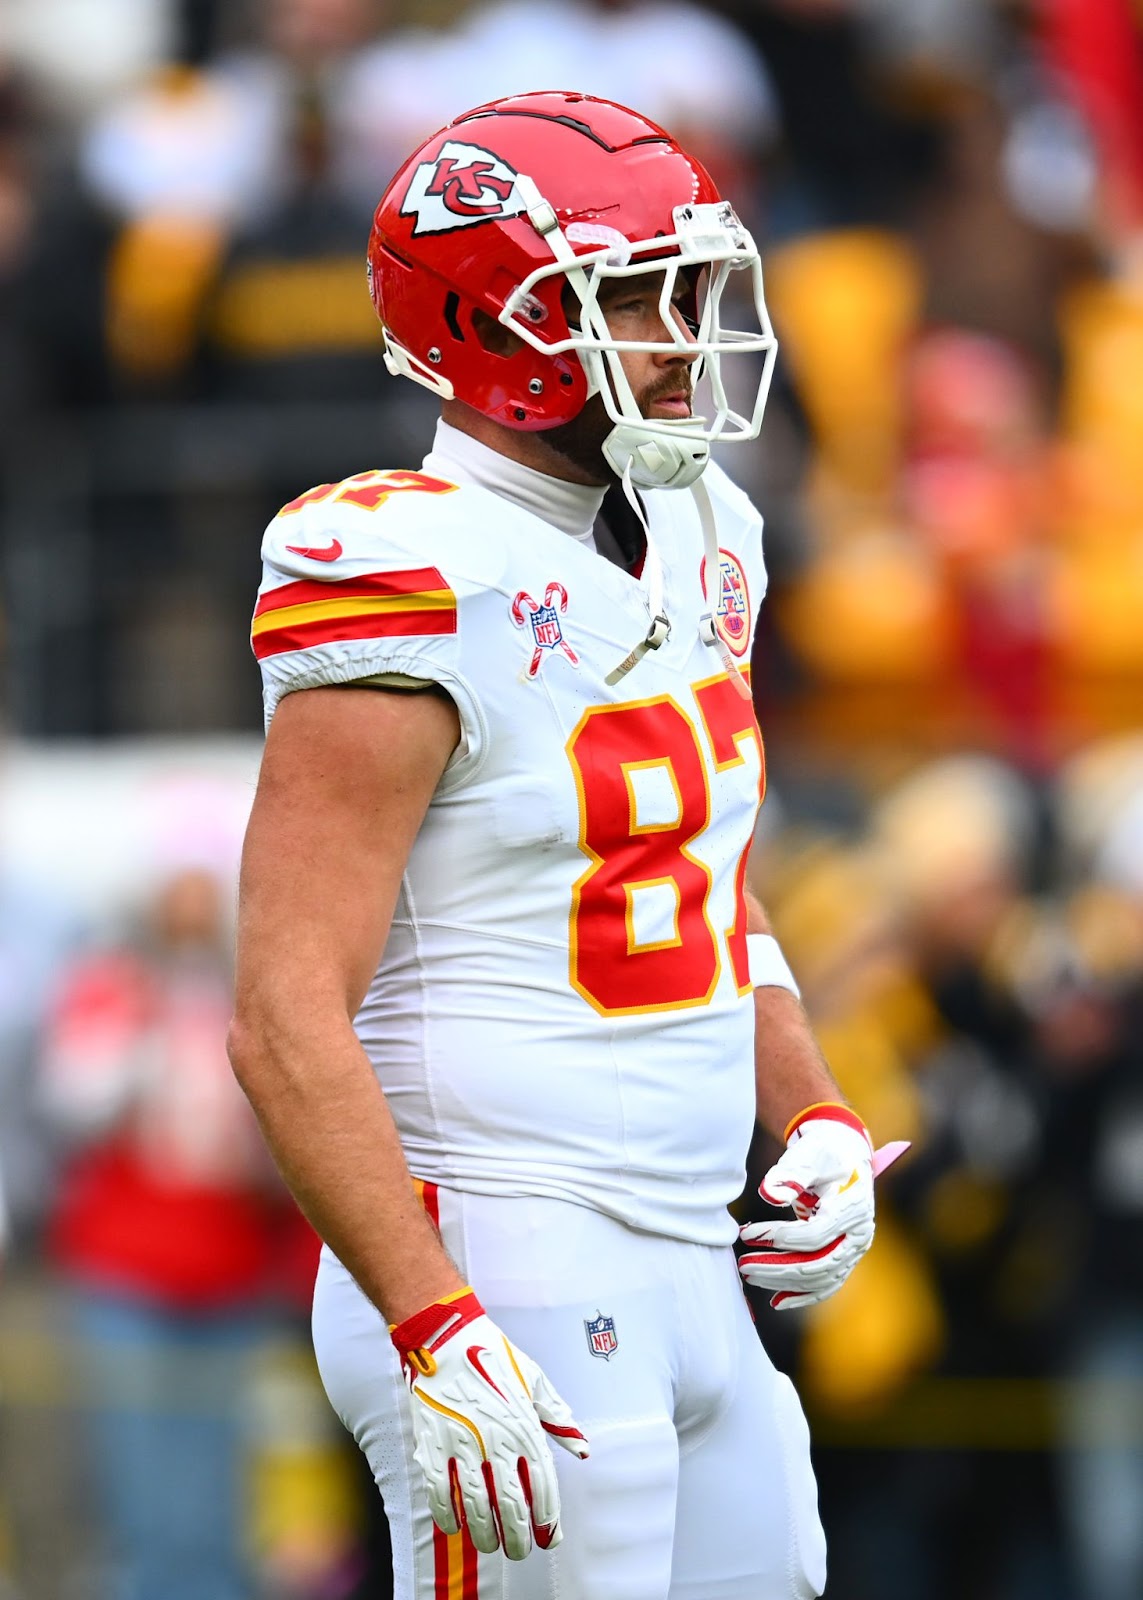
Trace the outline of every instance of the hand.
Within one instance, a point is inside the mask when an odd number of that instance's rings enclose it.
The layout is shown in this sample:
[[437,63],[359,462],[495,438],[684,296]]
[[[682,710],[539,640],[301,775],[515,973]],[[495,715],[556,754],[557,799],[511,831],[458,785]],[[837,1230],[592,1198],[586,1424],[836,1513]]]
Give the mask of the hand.
[[798,1221],[749,1224],[740,1230],[740,1237],[752,1247],[739,1260],[740,1273],[749,1285],[773,1290],[771,1307],[786,1310],[819,1302],[834,1294],[872,1242],[874,1234],[873,1145],[861,1119],[843,1104],[813,1105],[799,1115],[787,1130],[787,1150],[765,1175],[758,1191],[770,1205],[792,1207]]
[[484,1311],[473,1290],[467,1288],[430,1305],[390,1330],[411,1393],[415,1441],[414,1456],[424,1474],[432,1517],[444,1533],[453,1534],[466,1524],[476,1549],[489,1553],[502,1546],[509,1559],[523,1559],[533,1547],[549,1548],[561,1540],[557,1479],[545,1433],[574,1455],[586,1459],[589,1447],[566,1405],[537,1366],[505,1337]]

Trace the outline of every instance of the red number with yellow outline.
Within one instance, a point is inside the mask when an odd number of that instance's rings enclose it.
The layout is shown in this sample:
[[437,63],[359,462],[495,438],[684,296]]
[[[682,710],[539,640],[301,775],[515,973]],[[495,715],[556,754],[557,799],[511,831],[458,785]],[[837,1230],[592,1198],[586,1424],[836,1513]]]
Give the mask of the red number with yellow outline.
[[[757,747],[759,762],[759,806],[764,799],[766,784],[765,754],[761,733],[750,702],[737,691],[728,676],[723,674],[692,686],[718,772],[744,763],[742,742],[753,739]],[[748,858],[752,841],[748,841],[740,857],[735,882],[735,921],[725,934],[738,992],[743,995],[750,990],[748,954],[746,942],[747,920],[745,885]]]
[[372,470],[357,474],[340,482],[320,485],[305,492],[283,506],[277,516],[295,514],[309,505],[333,498],[336,503],[350,503],[367,510],[377,510],[393,493],[414,492],[438,494],[454,492],[457,484],[424,473],[400,470]]
[[[566,745],[580,799],[580,847],[591,862],[574,886],[570,919],[570,981],[599,1014],[615,1015],[691,1007],[710,1002],[721,970],[720,943],[707,914],[713,880],[710,869],[689,850],[712,820],[707,757],[694,721],[671,696],[588,709]],[[752,709],[724,674],[694,686],[715,772],[742,763],[741,741],[752,736],[763,747]],[[634,895],[640,890],[670,886],[675,895],[674,935],[655,942],[635,941]],[[634,772],[650,768],[662,768],[674,792],[676,808],[673,820],[639,823]],[[739,993],[747,991],[744,850],[736,876],[736,918],[726,937]]]

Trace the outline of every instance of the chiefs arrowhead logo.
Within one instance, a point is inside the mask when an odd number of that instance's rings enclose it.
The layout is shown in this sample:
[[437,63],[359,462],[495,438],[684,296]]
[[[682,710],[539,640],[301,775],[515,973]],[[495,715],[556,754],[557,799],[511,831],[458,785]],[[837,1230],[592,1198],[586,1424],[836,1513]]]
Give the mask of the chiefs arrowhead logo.
[[415,170],[401,206],[402,215],[417,217],[413,236],[433,232],[445,232],[490,220],[514,216],[524,210],[524,201],[515,188],[516,172],[497,157],[481,147],[456,141],[447,141],[433,160],[422,163]]

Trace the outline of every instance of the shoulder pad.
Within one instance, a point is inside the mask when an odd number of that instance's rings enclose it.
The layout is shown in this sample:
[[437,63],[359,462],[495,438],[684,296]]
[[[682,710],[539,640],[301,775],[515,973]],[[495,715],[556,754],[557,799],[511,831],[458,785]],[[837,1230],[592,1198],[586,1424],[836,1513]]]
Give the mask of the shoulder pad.
[[360,554],[374,554],[379,546],[410,525],[409,515],[393,515],[403,508],[414,511],[413,519],[418,527],[449,519],[444,503],[459,492],[459,485],[442,478],[412,471],[378,469],[356,474],[340,482],[318,485],[285,504],[267,527],[262,555],[291,566],[288,556],[326,566]]

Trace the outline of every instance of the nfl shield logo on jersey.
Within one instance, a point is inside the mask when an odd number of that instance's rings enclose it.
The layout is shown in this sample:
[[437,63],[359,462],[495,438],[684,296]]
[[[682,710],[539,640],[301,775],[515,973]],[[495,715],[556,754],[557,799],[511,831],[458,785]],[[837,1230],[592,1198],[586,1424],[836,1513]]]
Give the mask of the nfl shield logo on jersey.
[[567,611],[568,597],[565,588],[558,581],[547,584],[542,604],[524,591],[518,592],[512,602],[511,613],[514,624],[522,629],[526,624],[530,626],[533,646],[531,659],[527,669],[527,677],[535,679],[546,651],[559,651],[572,666],[578,666],[578,656],[564,638],[560,616]]
[[618,1342],[615,1330],[614,1319],[597,1312],[596,1319],[585,1319],[584,1324],[590,1351],[593,1356],[607,1360],[617,1350]]

